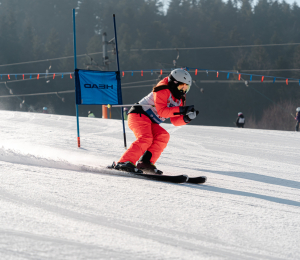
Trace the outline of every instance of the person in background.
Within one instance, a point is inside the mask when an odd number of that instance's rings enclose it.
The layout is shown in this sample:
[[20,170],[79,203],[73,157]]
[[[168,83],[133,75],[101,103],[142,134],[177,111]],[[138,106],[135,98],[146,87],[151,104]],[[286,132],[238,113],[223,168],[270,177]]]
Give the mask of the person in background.
[[296,115],[295,120],[297,121],[295,127],[295,131],[299,131],[300,116],[300,108],[299,106],[296,110]]
[[238,115],[236,122],[236,126],[240,128],[244,128],[245,120],[244,116],[242,112],[239,112]]
[[182,126],[191,122],[191,120],[195,119],[199,112],[195,110],[193,105],[189,106],[185,106],[185,98],[190,89],[192,83],[192,79],[189,73],[182,69],[175,69],[166,77],[159,82],[148,95],[143,98],[134,106],[128,111],[128,125],[135,135],[136,139],[118,161],[117,164],[113,163],[112,167],[118,170],[133,172],[143,171],[156,174],[162,174],[163,172],[157,169],[155,165],[161,154],[169,142],[170,134],[159,125],[169,117],[172,124],[176,126]]
[[48,110],[47,107],[43,107],[43,113],[48,114]]
[[126,108],[123,108],[123,112],[124,120],[127,120],[128,118],[128,108],[124,107]]
[[88,117],[95,118],[95,116],[92,111],[88,111]]

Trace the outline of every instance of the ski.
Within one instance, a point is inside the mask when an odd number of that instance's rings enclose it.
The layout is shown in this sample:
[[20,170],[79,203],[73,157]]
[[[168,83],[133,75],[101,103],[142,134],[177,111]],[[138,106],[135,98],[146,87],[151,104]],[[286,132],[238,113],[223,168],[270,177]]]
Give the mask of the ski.
[[134,168],[135,171],[132,170],[134,169],[130,167],[121,169],[120,167],[119,169],[115,167],[116,165],[114,161],[111,166],[107,166],[108,169],[125,172],[132,176],[159,181],[175,183],[184,183],[201,184],[205,183],[207,179],[206,176],[190,177],[186,175],[175,175],[177,176],[169,175],[161,175],[148,173],[144,172],[140,169]]
[[206,176],[201,176],[197,177],[189,177],[187,183],[200,184],[201,184],[205,183],[207,179]]
[[[128,171],[124,171],[122,172],[126,172],[130,175],[142,178],[147,179],[165,182],[178,183],[186,183],[188,180],[188,176],[186,175],[179,175],[175,176],[167,175],[161,175],[142,173],[144,172],[140,170],[137,172]],[[107,166],[108,169],[117,170],[117,171],[121,171],[123,170],[118,170],[116,169],[112,166]]]

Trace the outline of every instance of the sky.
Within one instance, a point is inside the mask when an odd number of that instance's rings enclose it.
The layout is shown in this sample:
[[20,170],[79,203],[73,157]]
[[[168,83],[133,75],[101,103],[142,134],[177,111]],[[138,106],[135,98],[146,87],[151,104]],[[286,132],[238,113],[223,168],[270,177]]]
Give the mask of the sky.
[[[56,260],[65,259],[222,259],[298,259],[300,254],[300,199],[299,150],[300,136],[299,132],[262,130],[230,127],[188,126],[176,127],[170,124],[161,124],[170,134],[170,142],[155,165],[169,175],[186,174],[190,176],[207,176],[206,184],[174,184],[134,178],[125,173],[106,169],[107,165],[118,159],[124,151],[122,120],[80,117],[81,148],[77,147],[76,117],[49,114],[0,111],[0,259]],[[136,140],[126,123],[127,146]]]

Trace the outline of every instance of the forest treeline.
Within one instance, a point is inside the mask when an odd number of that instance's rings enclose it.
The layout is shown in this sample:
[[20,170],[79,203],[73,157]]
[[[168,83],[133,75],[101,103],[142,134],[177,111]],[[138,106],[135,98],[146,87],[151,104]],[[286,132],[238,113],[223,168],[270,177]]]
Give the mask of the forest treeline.
[[[181,50],[185,48],[255,45],[290,43],[300,43],[300,6],[269,0],[260,0],[254,5],[252,0],[171,0],[168,7],[164,8],[160,0],[42,0],[0,0],[0,73],[45,73],[47,68],[50,72],[69,72],[74,70],[73,58],[50,60],[61,57],[71,57],[73,53],[72,9],[76,7],[77,55],[102,52],[102,33],[107,33],[107,40],[114,38],[112,14],[116,15],[121,70],[164,69],[174,68],[173,60],[176,60],[176,66],[220,70],[237,71],[249,73],[291,78],[300,78],[300,57],[300,45],[289,45],[268,47],[260,46],[255,47],[197,49]],[[194,124],[225,126],[232,126],[239,112],[243,112],[246,118],[251,118],[251,126],[275,129],[267,124],[268,118],[263,111],[276,111],[270,108],[288,101],[291,108],[300,106],[300,85],[292,82],[287,87],[285,83],[250,83],[248,87],[242,83],[203,83],[204,80],[217,80],[214,73],[193,75],[194,83],[187,99],[188,104],[193,104],[201,111]],[[12,98],[0,98],[0,109],[31,111],[41,112],[43,106],[47,106],[55,114],[75,115],[74,93],[71,94],[46,95]],[[74,89],[74,81],[67,77],[62,78],[11,82],[3,77],[0,83],[0,95],[7,95],[11,92],[16,95],[70,90]],[[158,80],[158,75],[145,74],[142,78],[138,72],[133,77],[129,74],[122,78],[123,88],[123,103],[135,103],[152,90],[151,84]],[[78,67],[84,69],[104,69],[102,54],[79,56]],[[293,112],[282,108],[282,112],[269,117],[283,117],[283,121],[279,120],[284,128],[279,127],[275,128],[293,130]],[[108,44],[109,70],[116,70],[114,44]],[[87,116],[87,111],[93,109],[96,116],[101,117],[101,107],[84,106],[80,108],[80,116]],[[139,88],[130,88],[132,81],[154,80],[148,87],[142,87],[147,83],[141,83]],[[48,61],[8,66],[1,65],[48,59]],[[120,111],[116,109],[112,111],[113,118],[120,118]],[[226,79],[226,75],[221,74],[218,80]],[[179,50],[161,50],[169,48],[179,48]],[[152,49],[147,52],[141,49]]]

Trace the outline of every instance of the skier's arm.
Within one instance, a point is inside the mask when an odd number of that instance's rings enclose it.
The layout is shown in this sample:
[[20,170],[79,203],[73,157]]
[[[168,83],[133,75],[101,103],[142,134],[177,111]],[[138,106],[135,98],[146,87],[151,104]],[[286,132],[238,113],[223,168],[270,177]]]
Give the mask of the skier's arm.
[[175,126],[180,126],[188,124],[189,123],[187,123],[183,120],[183,116],[176,116],[178,117],[173,116],[175,117],[170,117],[170,119],[171,123]]
[[179,113],[180,111],[179,107],[168,107],[167,105],[168,99],[170,95],[170,90],[166,89],[153,93],[155,106],[157,111],[158,115],[165,118],[176,117],[183,117],[179,115],[175,116],[174,117],[174,113]]
[[153,93],[155,105],[157,112],[160,116],[166,118],[170,118],[172,124],[176,126],[181,126],[187,124],[183,119],[183,115],[174,115],[174,113],[179,113],[181,108],[177,107],[168,107],[167,104],[168,99],[170,95],[170,91],[166,89],[158,92]]

